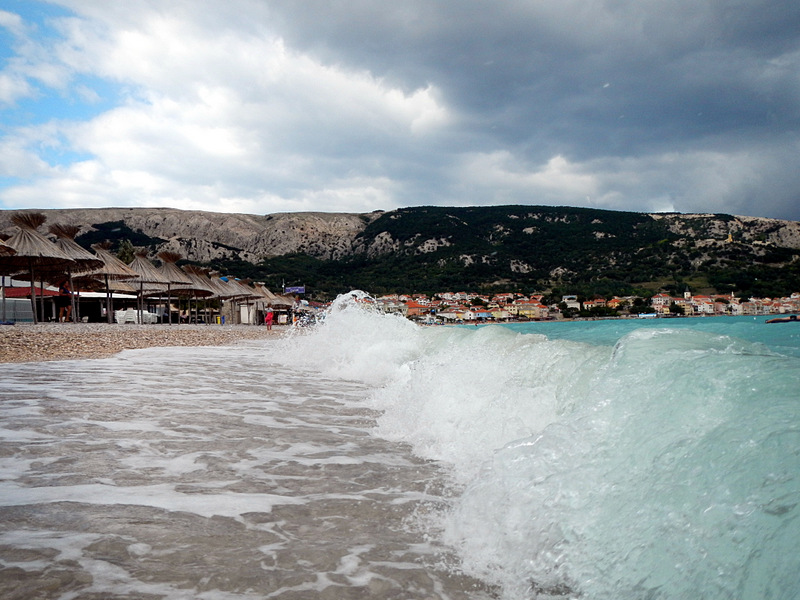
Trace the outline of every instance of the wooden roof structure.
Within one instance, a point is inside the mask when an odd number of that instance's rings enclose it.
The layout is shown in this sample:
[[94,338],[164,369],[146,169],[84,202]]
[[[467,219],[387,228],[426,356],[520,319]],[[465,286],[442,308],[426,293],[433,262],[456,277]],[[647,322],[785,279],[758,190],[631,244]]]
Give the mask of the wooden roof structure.
[[104,245],[100,244],[93,244],[92,248],[98,257],[103,261],[103,265],[89,274],[103,279],[105,283],[106,293],[106,303],[107,321],[109,324],[113,323],[113,301],[111,291],[110,280],[123,281],[127,280],[131,281],[138,278],[138,273],[131,269],[116,257],[112,255]]
[[0,256],[0,273],[7,275],[28,272],[31,289],[31,300],[34,323],[38,322],[35,297],[35,282],[37,273],[44,277],[45,273],[62,272],[75,262],[57,246],[36,230],[46,221],[46,217],[41,213],[17,213],[11,216],[12,223],[17,227],[18,231],[7,240],[6,244],[15,250],[14,254]]
[[0,240],[0,256],[12,256],[16,254],[16,250],[10,246],[7,245],[4,241]]
[[55,245],[74,261],[74,264],[68,266],[68,270],[72,275],[90,272],[99,268],[103,265],[103,261],[98,257],[79,245],[74,239],[80,229],[76,226],[55,224],[48,228],[49,232],[56,236]]
[[159,269],[159,273],[166,278],[169,284],[191,284],[192,282],[186,273],[179,268],[176,264],[182,257],[180,254],[167,251],[163,251],[156,256],[162,261],[162,265]]

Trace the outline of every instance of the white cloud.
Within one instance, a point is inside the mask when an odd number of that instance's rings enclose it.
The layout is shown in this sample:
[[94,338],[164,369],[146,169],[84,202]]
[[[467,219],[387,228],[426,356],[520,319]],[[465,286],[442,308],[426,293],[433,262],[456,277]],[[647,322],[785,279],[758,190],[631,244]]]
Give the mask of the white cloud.
[[369,212],[383,206],[386,210],[399,207],[394,197],[396,184],[387,178],[352,177],[333,181],[324,190],[307,190],[300,195],[299,202],[293,210],[335,212],[341,211],[340,207],[348,207],[346,212]]
[[9,30],[10,32],[20,36],[24,31],[24,26],[22,18],[18,15],[4,10],[0,10],[0,26]]
[[[12,105],[21,98],[30,96],[33,91],[26,78],[20,71],[20,59],[12,58],[0,73],[0,104]],[[25,35],[26,31],[23,21],[18,15],[0,9],[0,27],[6,29],[18,45],[20,40]]]
[[[190,206],[212,210],[370,210],[420,204],[567,204],[629,210],[695,210],[796,212],[797,149],[773,134],[788,130],[800,95],[793,69],[799,55],[790,43],[771,53],[753,53],[747,44],[700,43],[716,17],[714,6],[687,2],[653,4],[511,3],[489,7],[477,1],[463,21],[451,19],[453,5],[410,2],[389,11],[372,5],[322,4],[312,14],[288,3],[259,0],[171,0],[59,0],[44,7],[68,7],[76,14],[34,23],[0,10],[0,23],[15,41],[0,77],[0,110],[13,111],[21,127],[9,122],[0,134],[0,174],[21,181],[0,189],[0,206],[17,207],[44,199],[59,206],[104,205]],[[740,34],[712,28],[725,41]],[[710,57],[736,57],[727,67]],[[745,94],[726,93],[735,84]],[[775,115],[765,127],[761,114]],[[686,27],[687,13],[698,19]]]
[[[404,138],[423,136],[449,123],[449,115],[433,85],[406,93],[369,74],[319,62],[287,49],[280,38],[264,33],[257,35],[204,29],[197,23],[157,11],[145,12],[124,27],[107,29],[90,20],[72,18],[59,21],[65,38],[58,46],[58,59],[53,65],[39,64],[27,73],[53,85],[62,83],[43,75],[50,66],[53,73],[63,73],[66,64],[75,72],[114,79],[127,89],[125,103],[86,122],[62,123],[38,130],[51,137],[54,126],[78,153],[94,157],[65,169],[48,169],[47,178],[34,180],[22,187],[6,189],[0,196],[7,206],[23,205],[36,197],[49,197],[56,205],[188,205],[209,210],[226,210],[233,206],[256,208],[266,205],[275,209],[368,210],[394,203],[386,177],[363,173],[349,176],[355,165],[336,157],[370,151],[367,146],[395,139],[397,148],[409,142]],[[30,130],[23,141],[8,134],[5,146],[34,153],[37,141]],[[76,95],[97,102],[97,95],[84,85],[76,86]],[[15,166],[6,160],[9,171]]]
[[57,128],[50,124],[48,125],[15,128],[13,134],[0,138],[0,175],[7,177],[14,177],[22,179],[35,178],[52,174],[52,167],[41,158],[40,153],[44,148],[53,148],[59,145]]
[[479,187],[486,193],[494,193],[502,203],[519,197],[535,198],[537,202],[548,204],[557,203],[573,203],[578,199],[596,195],[598,190],[598,182],[595,175],[584,170],[582,166],[570,162],[560,154],[549,159],[545,164],[533,166],[525,164],[510,152],[505,150],[491,153],[466,154],[455,176],[467,186]]
[[[763,206],[780,205],[800,182],[800,174],[786,178],[781,182],[785,195],[758,198],[759,191],[765,187],[767,180],[781,177],[780,157],[793,154],[791,148],[775,148],[769,146],[759,148],[733,149],[729,152],[713,151],[673,152],[637,157],[606,157],[579,162],[570,161],[558,154],[542,164],[534,165],[526,164],[507,151],[482,154],[466,154],[453,177],[465,189],[469,189],[475,202],[480,198],[492,198],[492,204],[513,203],[583,206],[587,207],[644,212],[724,212],[747,215],[753,213],[754,200]],[[800,159],[794,158],[795,173],[800,173]]]
[[13,73],[4,72],[0,74],[0,104],[6,104],[10,105],[15,103],[18,99],[29,96],[33,93],[31,87],[23,77]]

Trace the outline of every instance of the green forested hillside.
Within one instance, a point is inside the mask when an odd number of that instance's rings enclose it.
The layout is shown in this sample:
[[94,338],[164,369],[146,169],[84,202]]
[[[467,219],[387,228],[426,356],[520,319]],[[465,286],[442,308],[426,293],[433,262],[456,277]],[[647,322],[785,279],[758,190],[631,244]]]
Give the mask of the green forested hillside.
[[[146,248],[153,262],[160,251],[177,252],[191,262],[208,266],[221,272],[264,282],[276,290],[283,285],[305,285],[314,297],[327,298],[357,287],[378,295],[389,292],[492,291],[539,292],[553,294],[647,295],[660,290],[681,294],[688,288],[695,293],[735,293],[740,296],[773,297],[800,291],[800,222],[717,214],[653,214],[566,207],[528,206],[490,206],[486,207],[417,207],[365,214],[329,213],[279,213],[271,216],[140,208],[70,209],[46,210],[48,222],[75,225],[81,230],[76,240],[86,247],[107,239],[114,251],[134,246]],[[11,211],[0,211],[0,235],[12,235]]]
[[357,251],[345,260],[325,261],[297,254],[268,258],[256,264],[214,263],[215,268],[242,271],[273,286],[305,284],[318,292],[333,294],[360,287],[373,293],[401,292],[432,292],[448,290],[509,290],[527,292],[602,294],[648,293],[660,289],[679,293],[688,287],[694,291],[736,292],[741,295],[774,296],[800,290],[800,263],[797,249],[727,240],[726,223],[736,218],[725,215],[714,215],[714,227],[704,231],[700,225],[691,222],[692,235],[672,232],[669,219],[654,219],[647,214],[562,207],[474,207],[470,208],[434,207],[409,208],[388,212],[368,225],[356,240]]

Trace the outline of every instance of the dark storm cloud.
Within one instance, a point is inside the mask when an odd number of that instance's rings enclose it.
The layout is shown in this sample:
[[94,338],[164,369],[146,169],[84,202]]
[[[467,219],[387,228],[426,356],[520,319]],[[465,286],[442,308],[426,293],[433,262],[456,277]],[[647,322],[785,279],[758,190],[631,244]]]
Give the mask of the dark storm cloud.
[[655,2],[563,2],[558,4],[534,2],[475,2],[407,2],[391,5],[369,2],[312,2],[288,11],[285,3],[272,3],[272,10],[281,13],[281,29],[290,43],[318,54],[323,59],[357,65],[411,88],[436,80],[449,101],[512,140],[560,137],[578,147],[591,131],[591,142],[623,144],[617,129],[630,136],[635,150],[641,150],[641,134],[650,145],[749,130],[781,131],[798,125],[797,51],[800,28],[800,4],[789,2]]
[[[202,171],[247,203],[258,195],[291,202],[300,197],[309,209],[321,195],[332,199],[322,208],[390,208],[418,204],[556,203],[640,211],[725,212],[800,219],[800,155],[797,135],[800,113],[800,3],[786,1],[652,0],[407,1],[390,3],[371,0],[293,2],[250,0],[163,5],[140,2],[137,13],[108,2],[63,0],[84,16],[106,24],[113,40],[127,40],[128,31],[141,32],[143,43],[130,53],[137,61],[117,71],[144,90],[139,96],[183,103],[181,131],[198,125],[184,117],[197,111],[191,94],[197,89],[228,90],[213,116],[227,124],[233,162],[208,154],[210,167]],[[202,56],[189,65],[176,60],[155,82],[149,70],[138,66],[154,35],[168,53],[179,42]],[[163,111],[141,117],[142,127],[163,117]],[[186,173],[196,171],[196,164],[186,163]]]
[[281,28],[289,41],[328,60],[357,65],[411,87],[434,81],[442,88],[447,101],[465,112],[476,130],[503,143],[525,148],[531,158],[562,151],[581,161],[602,152],[621,156],[664,151],[677,144],[701,148],[720,143],[746,146],[748,140],[798,129],[798,33],[800,29],[800,4],[791,2],[561,2],[476,2],[406,2],[385,6],[370,2],[339,3],[315,2],[287,13],[284,3],[272,3],[273,10],[281,13]]

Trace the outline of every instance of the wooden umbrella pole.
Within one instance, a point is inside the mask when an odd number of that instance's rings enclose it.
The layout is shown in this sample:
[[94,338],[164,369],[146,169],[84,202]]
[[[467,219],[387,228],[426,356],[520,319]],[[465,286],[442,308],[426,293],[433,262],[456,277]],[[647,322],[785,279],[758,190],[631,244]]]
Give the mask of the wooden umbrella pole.
[[39,297],[40,313],[40,321],[43,322],[47,319],[45,319],[44,296],[44,282],[40,274],[40,287],[39,291],[40,291]]
[[38,323],[37,317],[37,313],[35,285],[35,279],[34,275],[33,262],[32,258],[29,258],[29,263],[30,283],[31,299],[33,319],[33,323],[36,324]]
[[70,289],[69,288],[70,293],[71,313],[73,323],[77,323],[78,321],[77,309],[76,304],[74,283],[72,271],[70,269],[69,273]]
[[111,293],[109,285],[109,278],[108,274],[105,275],[106,293],[106,299],[107,321],[108,324],[112,324],[112,314],[113,306],[111,300]]

